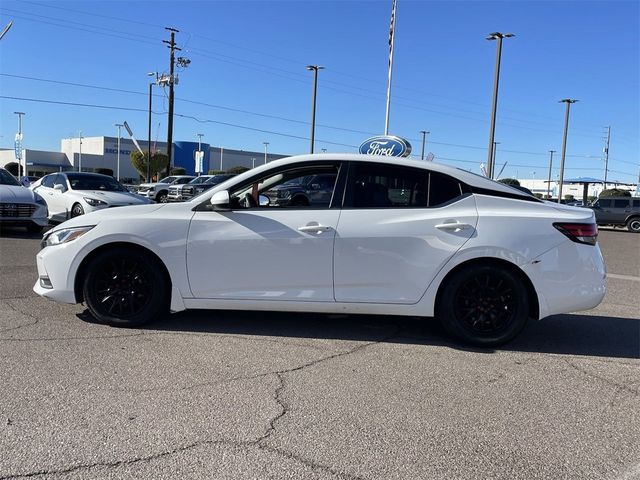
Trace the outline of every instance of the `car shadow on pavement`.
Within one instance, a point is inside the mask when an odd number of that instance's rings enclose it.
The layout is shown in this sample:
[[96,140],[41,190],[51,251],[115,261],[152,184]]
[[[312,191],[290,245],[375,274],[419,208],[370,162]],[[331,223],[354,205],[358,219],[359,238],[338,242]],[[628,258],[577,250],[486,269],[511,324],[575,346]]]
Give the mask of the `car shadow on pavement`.
[[[557,315],[538,321],[530,321],[520,336],[508,344],[496,349],[467,347],[452,340],[443,330],[439,323],[431,318],[364,315],[336,315],[278,312],[226,311],[193,310],[171,315],[143,327],[147,330],[179,332],[244,335],[275,337],[364,341],[439,346],[444,346],[460,350],[489,354],[499,351],[514,351],[640,359],[640,320],[624,318],[574,314]],[[86,310],[80,317],[87,322],[95,321]]]
[[27,239],[42,239],[43,235],[50,227],[45,227],[41,232],[35,233],[31,233],[27,232],[25,228],[21,227],[5,227],[3,226],[0,230],[0,237],[4,238]]

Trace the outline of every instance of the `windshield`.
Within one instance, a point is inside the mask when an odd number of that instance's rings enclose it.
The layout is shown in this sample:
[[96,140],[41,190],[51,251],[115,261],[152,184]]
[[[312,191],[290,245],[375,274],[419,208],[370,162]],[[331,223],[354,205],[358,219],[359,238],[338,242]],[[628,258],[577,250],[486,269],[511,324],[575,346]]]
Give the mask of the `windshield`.
[[7,171],[3,169],[0,169],[0,184],[5,185],[20,186],[20,183]]
[[124,186],[111,177],[103,175],[79,174],[67,174],[67,177],[72,190],[88,190],[111,191],[128,191]]
[[166,177],[158,181],[158,183],[165,183],[169,184],[175,181],[176,177],[172,176],[168,176],[170,177]]
[[192,184],[198,184],[205,183],[212,177],[203,176],[199,176],[201,177],[197,177],[189,182],[187,183]]

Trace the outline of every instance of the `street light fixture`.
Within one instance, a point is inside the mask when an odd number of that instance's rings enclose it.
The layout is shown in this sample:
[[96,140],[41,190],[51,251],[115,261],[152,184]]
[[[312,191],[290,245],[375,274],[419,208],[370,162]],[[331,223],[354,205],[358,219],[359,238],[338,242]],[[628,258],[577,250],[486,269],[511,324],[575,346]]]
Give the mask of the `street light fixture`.
[[562,152],[560,170],[559,178],[558,195],[557,202],[561,203],[563,185],[564,171],[566,152],[566,147],[568,128],[569,121],[570,105],[579,101],[575,99],[566,98],[559,101],[559,103],[566,103],[565,120],[563,138]]
[[494,83],[492,109],[489,140],[488,163],[488,170],[489,178],[493,179],[495,166],[493,160],[494,154],[493,154],[495,130],[495,125],[497,106],[497,102],[499,81],[501,57],[502,43],[503,38],[510,38],[515,36],[514,34],[510,33],[503,34],[499,32],[493,32],[486,37],[487,40],[497,40],[497,48],[495,69],[494,78]]
[[315,122],[316,112],[317,85],[318,71],[326,67],[315,65],[307,65],[306,69],[314,72],[314,80],[312,94],[312,108],[311,123],[310,146],[310,153],[314,153]]

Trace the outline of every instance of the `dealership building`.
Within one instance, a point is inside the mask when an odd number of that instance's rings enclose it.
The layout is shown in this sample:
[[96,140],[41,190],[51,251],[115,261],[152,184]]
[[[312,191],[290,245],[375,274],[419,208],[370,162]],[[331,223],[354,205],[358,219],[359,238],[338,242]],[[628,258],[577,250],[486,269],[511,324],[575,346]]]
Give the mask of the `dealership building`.
[[[27,175],[40,176],[53,172],[81,170],[91,172],[101,169],[113,170],[113,175],[120,178],[123,183],[139,183],[140,177],[130,161],[130,154],[137,149],[133,141],[127,138],[120,138],[120,153],[118,157],[118,137],[101,136],[97,137],[70,138],[61,140],[60,152],[25,149],[22,152],[22,163],[26,163]],[[285,155],[256,152],[213,147],[205,143],[200,143],[204,154],[202,173],[206,173],[210,170],[227,170],[233,167],[240,166],[249,168],[284,157]],[[188,174],[196,174],[195,153],[198,149],[198,142],[179,142],[173,142],[172,159],[172,167],[183,167]],[[18,163],[14,149],[0,150],[0,166],[17,174]],[[152,142],[151,151],[166,152],[166,142]],[[140,148],[146,152],[149,144],[145,141],[139,141]]]

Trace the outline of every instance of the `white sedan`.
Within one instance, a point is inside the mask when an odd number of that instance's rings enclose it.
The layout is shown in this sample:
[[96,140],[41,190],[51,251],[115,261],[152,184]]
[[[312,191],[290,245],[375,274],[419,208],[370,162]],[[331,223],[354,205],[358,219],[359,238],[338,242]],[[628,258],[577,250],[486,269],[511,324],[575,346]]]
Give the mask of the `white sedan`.
[[[449,332],[465,342],[478,345],[496,345],[515,338],[529,318],[540,319],[550,315],[594,308],[605,295],[605,267],[598,243],[593,211],[547,203],[507,186],[461,170],[428,162],[375,156],[324,154],[285,158],[245,172],[184,203],[152,205],[100,211],[65,222],[45,234],[37,260],[39,277],[33,291],[52,300],[70,303],[85,302],[95,318],[113,325],[136,326],[158,318],[167,312],[189,309],[228,309],[422,316],[436,316]],[[324,204],[275,206],[265,193],[287,182],[325,173],[336,176],[331,195]]]
[[46,176],[30,187],[35,192],[45,199],[49,210],[49,218],[53,221],[63,221],[67,219],[105,208],[153,203],[151,200],[130,192],[125,187],[112,177],[100,174],[81,172],[68,172],[66,173],[53,173]]

